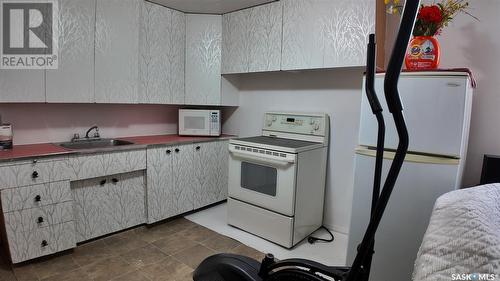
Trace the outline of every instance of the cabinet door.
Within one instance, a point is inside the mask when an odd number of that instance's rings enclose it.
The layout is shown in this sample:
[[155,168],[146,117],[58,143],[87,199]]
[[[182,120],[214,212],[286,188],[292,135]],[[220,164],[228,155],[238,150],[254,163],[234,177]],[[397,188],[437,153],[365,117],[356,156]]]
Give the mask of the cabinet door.
[[265,5],[249,9],[250,16],[249,18],[250,22],[246,23],[249,30],[250,37],[245,39],[249,41],[249,64],[248,68],[249,72],[279,71],[281,67],[282,28],[282,2],[277,2]]
[[148,223],[153,223],[162,220],[193,210],[193,185],[192,181],[193,161],[193,145],[183,145],[174,147],[164,147],[148,149],[147,188]]
[[59,102],[74,103],[78,102],[89,103],[94,101],[94,39],[95,17],[95,0],[59,0],[59,17],[58,21],[59,31],[59,65],[58,69],[52,70],[46,70],[46,101],[52,103]]
[[72,182],[72,190],[74,199],[77,241],[80,242],[111,233],[144,223],[145,221],[145,192],[144,171],[136,172],[102,178],[97,178],[88,180]]
[[144,171],[138,171],[136,172],[107,177],[107,182],[105,190],[107,203],[104,207],[104,211],[111,227],[115,232],[121,230],[145,223],[146,219],[145,202],[145,184]]
[[173,209],[174,213],[170,216],[173,216],[193,210],[194,206],[193,202],[194,192],[192,179],[193,171],[193,157],[194,145],[190,144],[188,145],[184,145],[174,148],[174,155],[172,165],[173,168],[172,173],[172,192],[170,195],[172,198]]
[[375,1],[371,0],[283,0],[283,37],[282,70],[325,68],[356,66],[366,65],[366,46],[369,33],[375,32]]
[[196,15],[187,15],[186,26],[186,91],[185,104],[208,105],[221,105],[221,51],[222,21],[221,16],[215,15]]
[[45,102],[45,93],[44,70],[26,70],[4,69],[0,69],[0,102]]
[[272,71],[280,70],[282,33],[282,6],[281,2],[272,3],[223,15],[222,71],[223,74],[255,72]]
[[211,157],[216,158],[215,164],[211,176],[212,180],[214,183],[211,190],[214,195],[215,202],[226,200],[228,195],[228,184],[229,158],[228,141],[220,141],[212,143]]
[[247,23],[249,22],[250,14],[247,9],[222,15],[222,74],[243,73],[247,73],[249,69],[250,53],[250,41],[247,39],[251,36],[250,31],[247,27]]
[[193,173],[194,209],[197,209],[227,199],[228,171],[228,159],[229,155],[228,150],[228,143],[225,141],[218,141],[216,142],[209,142],[195,145],[193,165],[194,168]]
[[142,0],[97,0],[96,10],[95,49],[95,101],[98,103],[138,103],[138,88],[139,80],[138,76],[139,36],[139,21]]
[[148,148],[147,153],[147,214],[148,216],[147,221],[149,224],[168,218],[174,213],[173,208],[173,198],[171,195],[173,188],[172,169],[173,159],[173,147],[161,147],[159,148]]
[[153,3],[144,2],[142,11],[140,37],[140,103],[167,104],[184,104],[184,80],[185,58],[185,14]]

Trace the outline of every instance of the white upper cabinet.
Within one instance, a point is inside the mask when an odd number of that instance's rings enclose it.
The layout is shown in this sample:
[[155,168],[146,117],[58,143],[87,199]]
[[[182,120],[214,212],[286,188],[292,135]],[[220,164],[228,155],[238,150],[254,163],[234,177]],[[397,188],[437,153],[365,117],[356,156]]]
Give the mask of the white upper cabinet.
[[97,0],[96,10],[95,49],[95,101],[98,103],[139,103],[138,93],[139,77],[139,31],[142,0]]
[[366,47],[369,34],[375,31],[375,0],[283,0],[283,37],[282,70],[288,70],[307,69],[362,66],[366,64]]
[[186,91],[185,104],[208,105],[221,105],[221,49],[222,27],[222,17],[218,15],[203,15],[193,14],[186,17],[186,73],[185,77],[186,87]]
[[28,70],[0,69],[0,102],[45,102],[44,77],[44,70]]
[[186,29],[185,14],[156,4],[144,2],[140,27],[140,50],[139,54],[140,64],[140,103],[167,104],[184,104],[184,95],[185,47]]
[[46,70],[46,102],[87,103],[94,102],[94,39],[95,17],[95,8],[96,0],[59,0],[59,17],[58,21],[59,33],[59,62],[58,69],[52,70]]
[[275,2],[273,3],[264,5],[223,15],[223,32],[222,55],[222,74],[275,71],[280,71],[282,32],[282,2]]

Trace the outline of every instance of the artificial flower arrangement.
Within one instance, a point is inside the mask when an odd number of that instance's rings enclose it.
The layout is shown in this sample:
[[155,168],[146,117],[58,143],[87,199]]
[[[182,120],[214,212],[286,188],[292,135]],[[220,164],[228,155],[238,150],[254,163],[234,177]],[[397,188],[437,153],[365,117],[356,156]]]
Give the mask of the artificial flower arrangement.
[[466,0],[446,0],[439,3],[440,2],[430,5],[422,5],[420,8],[415,25],[413,33],[414,36],[430,36],[439,35],[444,27],[447,27],[457,14],[464,13],[476,19],[478,19],[468,12],[469,4]]
[[[441,0],[443,1],[428,5],[421,5],[416,21],[413,32],[414,37],[410,43],[410,45],[405,62],[407,69],[415,70],[436,69],[439,65],[441,52],[439,43],[435,37],[441,34],[443,28],[447,27],[452,20],[460,13],[464,13],[472,17],[477,20],[478,19],[468,12],[469,6],[469,2],[465,0]],[[400,0],[388,0],[393,2]]]

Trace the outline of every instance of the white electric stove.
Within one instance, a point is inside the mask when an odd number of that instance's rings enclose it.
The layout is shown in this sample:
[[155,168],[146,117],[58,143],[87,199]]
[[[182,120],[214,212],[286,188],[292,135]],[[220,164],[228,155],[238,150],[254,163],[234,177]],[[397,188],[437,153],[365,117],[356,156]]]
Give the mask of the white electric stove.
[[323,221],[323,211],[329,136],[329,118],[327,114],[315,114],[270,112],[265,114],[262,136],[230,140],[228,219],[229,224],[285,247],[291,248],[320,227]]

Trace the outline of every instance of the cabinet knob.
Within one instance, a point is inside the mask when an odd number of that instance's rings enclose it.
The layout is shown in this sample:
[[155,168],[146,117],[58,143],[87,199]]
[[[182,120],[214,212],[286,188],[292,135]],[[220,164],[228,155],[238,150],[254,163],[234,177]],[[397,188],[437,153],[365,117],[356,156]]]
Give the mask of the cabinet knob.
[[181,152],[180,151],[180,149],[176,148],[175,151],[177,153]]
[[202,148],[199,146],[197,146],[196,149],[198,151]]
[[107,181],[104,179],[105,180],[101,180],[100,183],[101,186],[105,185]]
[[38,217],[37,222],[40,224],[44,222],[44,221],[43,217]]
[[32,174],[32,178],[35,179],[39,177],[39,173],[36,171],[35,170]]
[[36,195],[34,199],[36,203],[37,202],[40,202],[41,200],[41,196],[40,195]]
[[167,150],[166,153],[167,154],[171,154],[171,150]]
[[35,158],[32,162],[34,163],[32,164],[37,164],[38,160],[36,159]]
[[120,181],[116,178],[113,178],[112,181],[115,185],[117,183]]
[[41,243],[41,246],[44,247],[48,246],[48,242],[45,240],[44,239]]

